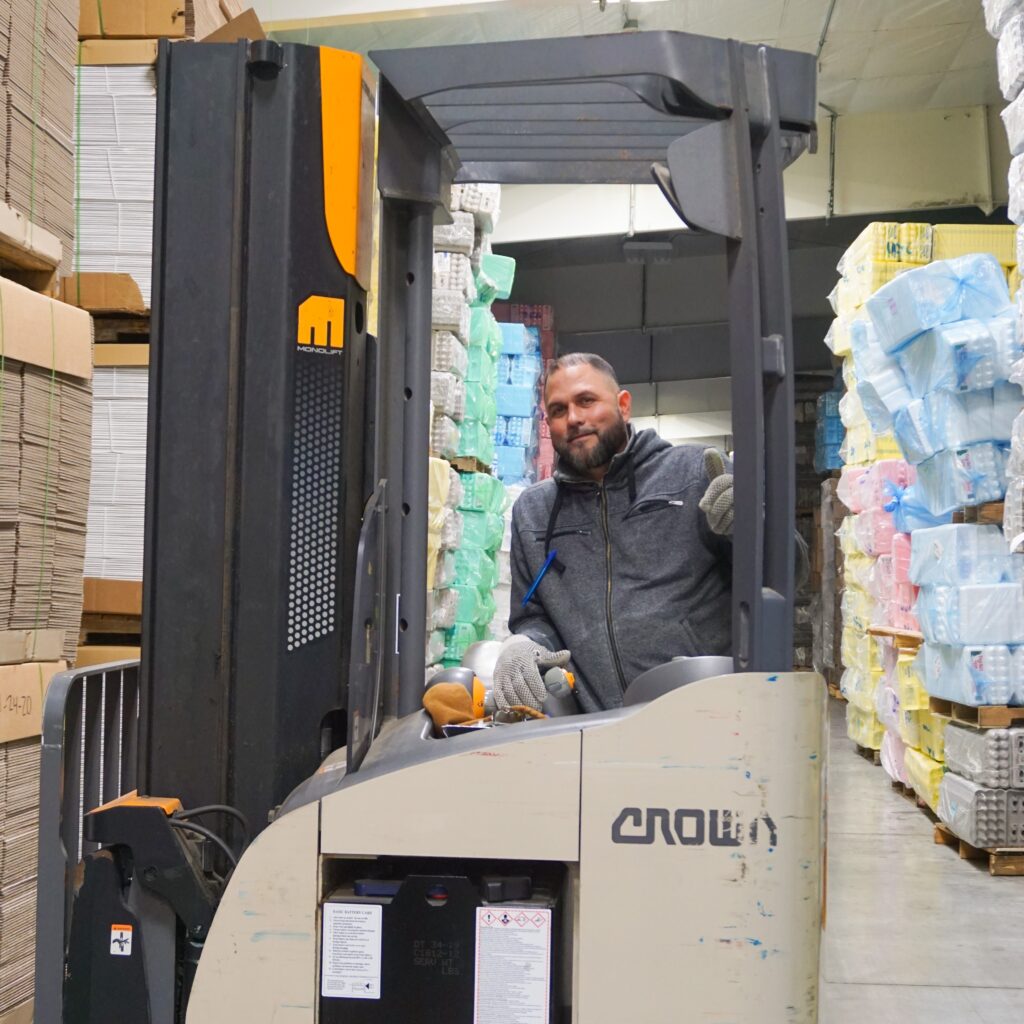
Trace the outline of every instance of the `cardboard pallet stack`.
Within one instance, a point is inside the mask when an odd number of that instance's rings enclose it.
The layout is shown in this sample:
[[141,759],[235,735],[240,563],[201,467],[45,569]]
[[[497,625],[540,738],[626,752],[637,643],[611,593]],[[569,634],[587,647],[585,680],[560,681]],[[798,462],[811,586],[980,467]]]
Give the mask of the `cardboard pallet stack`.
[[49,680],[75,656],[81,615],[86,510],[89,482],[91,410],[91,327],[87,313],[6,280],[0,280],[0,535],[0,1022],[9,1014],[24,1013],[32,988],[33,971],[39,744],[42,704]]
[[3,200],[35,225],[55,236],[63,246],[65,267],[69,267],[74,225],[74,165],[73,136],[75,51],[77,44],[76,16],[78,4],[73,0],[6,0],[0,3],[0,59],[5,67],[0,93],[3,145],[0,157]]

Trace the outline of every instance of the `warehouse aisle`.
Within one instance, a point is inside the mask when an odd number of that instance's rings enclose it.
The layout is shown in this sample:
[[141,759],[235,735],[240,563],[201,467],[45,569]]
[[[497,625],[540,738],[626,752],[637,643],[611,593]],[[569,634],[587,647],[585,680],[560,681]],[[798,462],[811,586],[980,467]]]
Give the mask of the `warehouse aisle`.
[[1020,1024],[1024,979],[1021,969],[1020,921],[1024,920],[1024,878],[993,878],[982,865],[959,860],[954,850],[933,844],[932,826],[926,815],[891,787],[882,769],[871,765],[856,753],[846,734],[843,704],[830,700],[828,911],[822,962],[822,1024],[923,1024],[939,1019],[965,1024]]

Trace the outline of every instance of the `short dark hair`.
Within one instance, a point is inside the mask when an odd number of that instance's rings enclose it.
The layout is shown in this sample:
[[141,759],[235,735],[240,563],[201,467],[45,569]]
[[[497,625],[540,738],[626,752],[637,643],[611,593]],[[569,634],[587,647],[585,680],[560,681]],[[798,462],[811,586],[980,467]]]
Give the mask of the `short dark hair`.
[[609,378],[617,391],[621,389],[615,370],[609,362],[597,354],[586,352],[571,352],[563,355],[549,363],[545,374],[543,392],[546,396],[546,387],[551,376],[557,371],[575,366],[587,365],[597,370]]

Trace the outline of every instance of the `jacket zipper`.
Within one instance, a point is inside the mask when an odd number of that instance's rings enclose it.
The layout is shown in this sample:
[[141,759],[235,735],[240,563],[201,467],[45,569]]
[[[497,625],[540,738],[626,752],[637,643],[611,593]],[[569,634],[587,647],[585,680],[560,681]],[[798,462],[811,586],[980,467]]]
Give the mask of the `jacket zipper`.
[[600,488],[600,496],[606,553],[606,623],[612,652],[621,687],[624,693],[626,687],[626,682],[619,654],[615,637],[612,616],[612,574],[611,551],[606,490],[602,481]]

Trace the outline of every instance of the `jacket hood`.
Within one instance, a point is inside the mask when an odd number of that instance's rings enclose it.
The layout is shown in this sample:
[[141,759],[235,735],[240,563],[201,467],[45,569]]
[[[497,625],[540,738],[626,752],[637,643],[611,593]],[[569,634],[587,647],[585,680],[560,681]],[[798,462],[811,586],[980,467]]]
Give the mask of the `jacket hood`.
[[[627,424],[628,438],[625,449],[613,456],[605,480],[612,481],[622,476],[630,464],[634,472],[656,453],[670,447],[670,443],[664,440],[652,429],[635,430],[632,424]],[[567,484],[596,484],[593,480],[563,467],[559,458],[553,474],[555,482]]]

